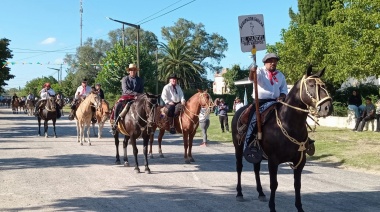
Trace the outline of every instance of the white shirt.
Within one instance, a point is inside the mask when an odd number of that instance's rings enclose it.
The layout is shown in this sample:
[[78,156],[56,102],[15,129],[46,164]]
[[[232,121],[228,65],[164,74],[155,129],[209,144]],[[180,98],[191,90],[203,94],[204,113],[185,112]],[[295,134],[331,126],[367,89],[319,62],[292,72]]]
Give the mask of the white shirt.
[[[86,97],[91,94],[92,89],[91,88],[91,87],[87,85],[85,88],[85,92],[83,94],[83,86],[79,86],[76,91],[75,94],[74,98],[77,99],[80,97],[78,96]],[[79,96],[78,94],[79,92]]]
[[208,111],[209,113],[206,113],[207,109],[208,108],[201,108],[199,115],[199,122],[202,122],[209,119],[210,114],[210,111]]
[[179,85],[177,84],[175,87],[177,91],[177,94],[175,91],[172,84],[170,83],[166,85],[165,85],[162,91],[161,96],[162,100],[167,104],[170,102],[180,102],[184,103],[185,101],[183,92]]
[[236,104],[235,105],[235,111],[237,111],[242,107],[245,105],[241,102],[240,102]]
[[46,100],[48,96],[48,94],[52,96],[55,95],[55,91],[51,88],[48,90],[46,90],[45,88],[40,91],[40,96],[42,100]]
[[[273,86],[270,81],[268,72],[265,67],[258,68],[257,71],[257,78],[258,98],[261,99],[277,99],[280,95],[281,93],[288,94],[288,92],[286,80],[284,74],[278,70],[276,70],[277,74],[275,76],[277,80],[273,80]],[[254,99],[254,85],[253,88],[253,92],[252,96]]]

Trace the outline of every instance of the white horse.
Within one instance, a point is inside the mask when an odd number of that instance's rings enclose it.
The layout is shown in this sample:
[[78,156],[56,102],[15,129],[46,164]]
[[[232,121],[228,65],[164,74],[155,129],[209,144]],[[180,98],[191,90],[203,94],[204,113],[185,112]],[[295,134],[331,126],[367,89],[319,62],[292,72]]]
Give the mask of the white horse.
[[76,111],[76,116],[77,136],[77,142],[79,143],[80,141],[81,145],[83,145],[83,141],[85,141],[84,133],[86,129],[87,131],[87,141],[89,145],[91,145],[90,138],[90,129],[91,121],[93,113],[92,111],[92,107],[95,107],[96,109],[101,105],[100,102],[99,96],[96,94],[92,93],[84,99],[80,104]]

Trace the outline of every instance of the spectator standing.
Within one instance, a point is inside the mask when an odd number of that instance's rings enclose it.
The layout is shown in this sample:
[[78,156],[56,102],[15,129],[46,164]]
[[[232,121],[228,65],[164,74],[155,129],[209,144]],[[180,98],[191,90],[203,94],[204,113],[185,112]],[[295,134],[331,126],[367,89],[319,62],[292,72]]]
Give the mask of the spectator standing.
[[200,146],[202,146],[206,147],[207,145],[207,130],[210,124],[209,116],[210,114],[210,109],[206,107],[202,107],[199,114],[199,125],[201,129],[203,137],[203,141]]
[[218,106],[218,111],[219,119],[221,126],[222,131],[224,134],[225,130],[226,129],[228,133],[229,132],[228,117],[227,113],[229,109],[228,105],[225,103],[224,99],[220,99],[220,102]]

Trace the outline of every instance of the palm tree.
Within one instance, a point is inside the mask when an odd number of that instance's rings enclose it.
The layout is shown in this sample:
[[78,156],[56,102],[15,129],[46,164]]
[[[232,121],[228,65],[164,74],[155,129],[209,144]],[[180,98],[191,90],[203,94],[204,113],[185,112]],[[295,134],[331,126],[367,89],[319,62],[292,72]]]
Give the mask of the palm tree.
[[181,86],[186,89],[191,88],[191,85],[198,84],[203,81],[202,75],[206,72],[204,68],[197,59],[197,53],[195,53],[191,47],[190,42],[184,40],[180,38],[174,38],[169,40],[168,44],[160,43],[160,48],[164,56],[160,61],[159,66],[159,80],[166,81],[170,74],[174,73],[181,78]]

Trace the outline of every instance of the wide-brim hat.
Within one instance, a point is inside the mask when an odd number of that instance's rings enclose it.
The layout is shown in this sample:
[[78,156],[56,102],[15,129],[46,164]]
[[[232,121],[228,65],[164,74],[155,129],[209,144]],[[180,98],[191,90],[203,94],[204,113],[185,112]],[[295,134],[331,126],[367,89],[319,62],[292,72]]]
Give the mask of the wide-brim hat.
[[275,53],[269,53],[265,55],[262,61],[264,63],[269,59],[275,58],[275,60],[276,58],[278,62],[280,59]]
[[139,70],[136,65],[137,64],[129,64],[129,68],[128,66],[127,71],[139,71]]
[[168,81],[170,79],[175,79],[179,80],[180,79],[177,75],[173,73],[174,74],[172,74],[168,77]]

